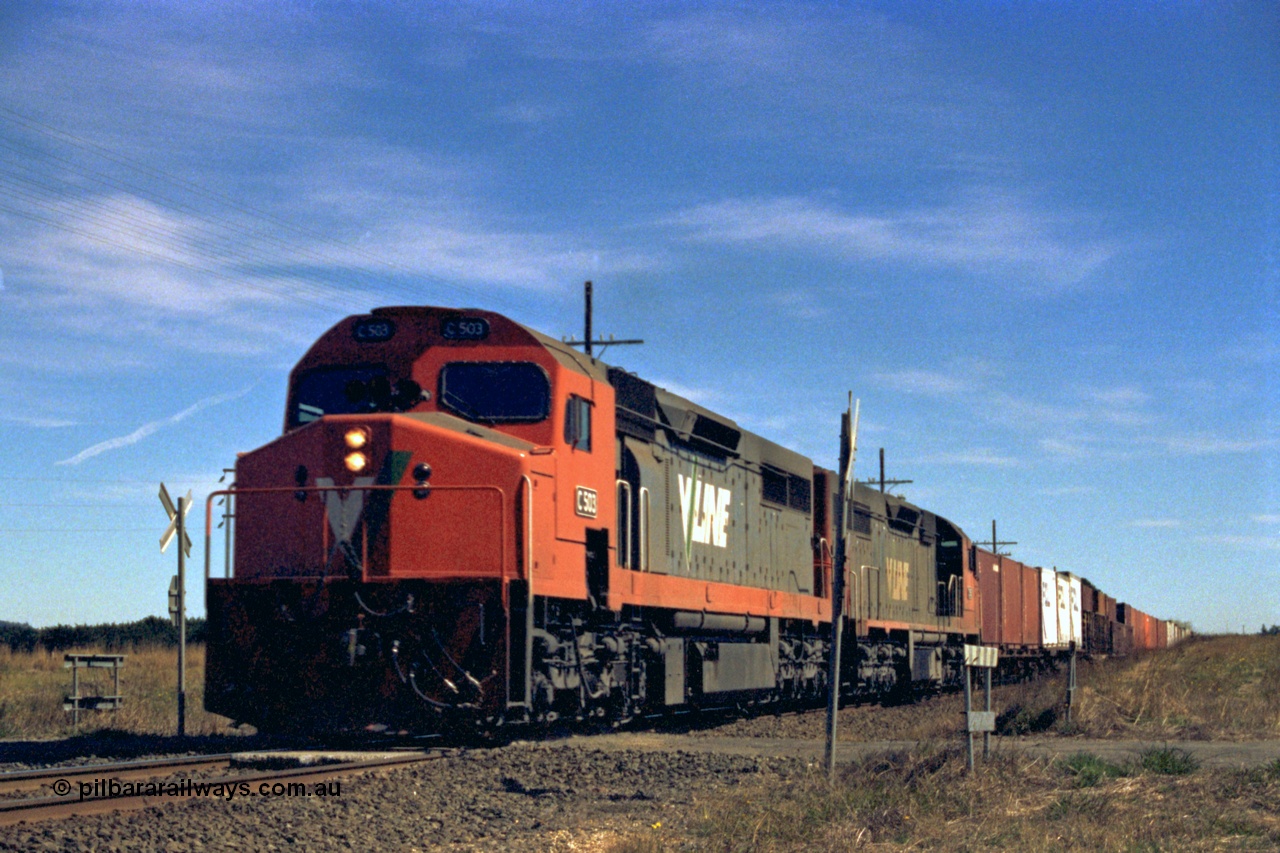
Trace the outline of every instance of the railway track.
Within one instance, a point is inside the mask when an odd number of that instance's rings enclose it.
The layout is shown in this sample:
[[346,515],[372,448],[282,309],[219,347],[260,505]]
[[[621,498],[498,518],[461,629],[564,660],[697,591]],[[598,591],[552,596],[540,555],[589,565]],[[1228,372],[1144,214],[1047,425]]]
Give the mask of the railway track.
[[176,778],[176,774],[229,768],[241,761],[257,764],[285,759],[283,753],[256,753],[250,761],[233,754],[135,761],[23,771],[0,774],[0,793],[48,789],[54,795],[0,799],[0,826],[151,807],[170,801],[204,797],[220,798],[282,796],[309,796],[319,783],[371,770],[403,766],[433,760],[445,754],[439,750],[430,752],[418,751],[369,759],[330,761],[270,770],[241,772],[218,777]]

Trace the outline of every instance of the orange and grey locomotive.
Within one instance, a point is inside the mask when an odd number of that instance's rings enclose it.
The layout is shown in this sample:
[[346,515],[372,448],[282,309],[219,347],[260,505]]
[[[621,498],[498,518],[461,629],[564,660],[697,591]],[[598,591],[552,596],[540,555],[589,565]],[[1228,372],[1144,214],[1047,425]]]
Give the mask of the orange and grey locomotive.
[[[283,436],[237,459],[234,490],[234,551],[228,576],[207,579],[208,649],[205,701],[207,709],[265,729],[348,730],[377,727],[416,731],[591,717],[615,721],[670,710],[816,698],[827,690],[837,476],[730,420],[497,314],[483,311],[402,306],[344,319],[316,342],[291,373]],[[859,483],[850,499],[842,693],[896,694],[958,682],[965,643],[996,642],[999,606],[1003,588],[980,573],[1000,568],[950,521]],[[1044,609],[1029,591],[1019,600],[1017,648],[1043,656]],[[1034,637],[1021,610],[1037,612]]]

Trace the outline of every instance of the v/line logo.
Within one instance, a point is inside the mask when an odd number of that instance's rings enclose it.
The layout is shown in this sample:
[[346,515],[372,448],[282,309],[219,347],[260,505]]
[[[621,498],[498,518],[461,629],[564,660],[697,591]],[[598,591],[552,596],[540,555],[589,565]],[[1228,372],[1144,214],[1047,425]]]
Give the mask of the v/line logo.
[[727,528],[732,497],[731,491],[699,480],[695,472],[693,476],[678,475],[681,507],[686,546],[696,543],[722,548],[727,548]]
[[905,601],[909,599],[910,569],[910,563],[902,559],[886,558],[887,578],[890,598],[894,600]]

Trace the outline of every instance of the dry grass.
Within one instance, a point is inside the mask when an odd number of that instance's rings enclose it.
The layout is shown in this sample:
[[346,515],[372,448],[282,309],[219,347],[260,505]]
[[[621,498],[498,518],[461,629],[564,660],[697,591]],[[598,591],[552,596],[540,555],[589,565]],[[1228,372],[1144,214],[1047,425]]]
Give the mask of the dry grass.
[[[1087,850],[1091,851],[1280,850],[1280,761],[1256,770],[1204,770],[1179,748],[1152,749],[1128,764],[1115,764],[1084,752],[1056,761],[998,749],[974,776],[967,774],[963,749],[925,746],[913,752],[878,756],[848,766],[833,786],[821,772],[764,779],[727,797],[698,802],[685,830],[653,829],[630,834],[608,848],[614,853],[636,853],[681,849],[729,851],[942,850]],[[1257,740],[1280,738],[1280,636],[1225,636],[1196,638],[1165,652],[1080,665],[1071,723],[1065,716],[1065,672],[1024,684],[997,687],[993,703],[1003,732],[1074,735],[1166,741],[1180,739]],[[842,738],[853,740],[904,739],[954,744],[961,727],[962,696],[944,696],[910,706],[890,708],[863,706],[842,711]]]
[[[116,712],[81,712],[79,728],[71,725],[71,713],[63,710],[62,703],[71,692],[71,670],[64,668],[63,652],[12,653],[7,646],[0,646],[0,738],[42,739],[64,737],[106,729],[146,735],[173,735],[177,726],[177,649],[143,645],[124,652],[127,656],[121,675],[122,708]],[[191,735],[234,734],[226,718],[207,713],[203,707],[204,645],[188,646],[186,665],[186,731]],[[81,695],[108,695],[113,687],[109,670],[81,670]],[[79,653],[99,653],[93,649],[75,649]]]
[[1099,668],[1079,693],[1078,706],[1080,725],[1089,735],[1139,735],[1172,739],[1250,740],[1280,737],[1280,636],[1248,636],[1194,637],[1172,649],[1143,656],[1124,667]]
[[1251,771],[1197,771],[1159,757],[1120,768],[1083,755],[1056,762],[1007,752],[984,764],[979,774],[967,775],[962,750],[925,748],[915,752],[877,756],[848,767],[833,786],[819,771],[792,778],[774,778],[735,792],[731,799],[713,798],[697,804],[691,828],[675,835],[657,828],[627,836],[612,847],[613,853],[683,849],[732,851],[931,850],[1087,850],[1091,851],[1269,849],[1280,847],[1280,765]]
[[[1173,649],[1124,658],[1078,664],[1076,703],[1067,722],[1065,670],[1034,681],[995,687],[992,695],[1000,735],[1037,734],[1155,740],[1263,740],[1280,738],[1280,636],[1195,636]],[[963,695],[951,694],[900,707],[859,706],[841,711],[841,738],[858,741],[893,739],[936,741],[951,739],[962,730]],[[974,707],[981,707],[982,693],[976,690]],[[822,736],[817,721],[811,737]]]

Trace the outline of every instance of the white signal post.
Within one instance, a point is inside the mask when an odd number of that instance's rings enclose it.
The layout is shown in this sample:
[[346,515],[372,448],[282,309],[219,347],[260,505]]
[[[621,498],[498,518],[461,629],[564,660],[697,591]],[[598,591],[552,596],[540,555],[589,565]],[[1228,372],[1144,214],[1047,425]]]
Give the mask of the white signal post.
[[162,482],[159,488],[159,498],[169,518],[169,524],[160,539],[160,550],[162,554],[176,537],[180,543],[178,551],[178,573],[171,588],[171,611],[176,609],[176,622],[178,629],[178,671],[177,682],[178,737],[185,737],[185,662],[186,640],[185,599],[185,558],[191,555],[191,541],[185,529],[185,519],[192,506],[192,494],[190,490],[174,504],[165,486]]
[[[967,743],[967,769],[972,773],[974,769],[974,732],[982,732],[984,740],[984,760],[989,757],[990,735],[995,728],[995,715],[991,707],[991,684],[992,670],[998,666],[999,652],[998,647],[991,647],[965,644],[963,648],[965,675],[965,704]],[[985,678],[985,711],[975,711],[972,707],[972,677],[974,668],[982,668]]]

